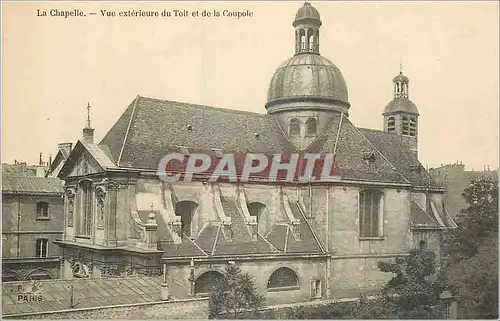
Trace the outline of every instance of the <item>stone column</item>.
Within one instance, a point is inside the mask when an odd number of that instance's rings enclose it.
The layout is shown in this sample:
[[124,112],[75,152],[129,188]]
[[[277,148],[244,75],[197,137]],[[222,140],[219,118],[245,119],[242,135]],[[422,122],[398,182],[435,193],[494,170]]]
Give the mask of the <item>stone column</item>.
[[145,226],[146,243],[148,248],[157,248],[157,235],[158,225],[155,218],[155,214],[150,212],[148,221],[145,223],[144,228]]
[[105,237],[106,241],[105,242],[106,246],[111,247],[117,247],[116,230],[116,224],[117,202],[117,194],[120,184],[116,182],[111,181],[106,185],[107,193],[107,204],[108,210],[106,211],[107,215],[105,219]]
[[161,290],[161,299],[164,300],[169,300],[170,298],[168,283],[168,276],[167,265],[165,264],[163,264],[163,283],[162,281],[160,292]]

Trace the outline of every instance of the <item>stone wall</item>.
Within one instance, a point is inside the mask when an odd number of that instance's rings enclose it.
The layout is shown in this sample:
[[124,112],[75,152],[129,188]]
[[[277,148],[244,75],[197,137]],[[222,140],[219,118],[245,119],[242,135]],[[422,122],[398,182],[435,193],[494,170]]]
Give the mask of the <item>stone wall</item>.
[[14,317],[8,319],[132,319],[208,319],[208,299],[202,298],[196,298],[198,299],[184,300],[144,304],[129,306],[120,306],[90,309],[79,309],[68,311],[34,315]]

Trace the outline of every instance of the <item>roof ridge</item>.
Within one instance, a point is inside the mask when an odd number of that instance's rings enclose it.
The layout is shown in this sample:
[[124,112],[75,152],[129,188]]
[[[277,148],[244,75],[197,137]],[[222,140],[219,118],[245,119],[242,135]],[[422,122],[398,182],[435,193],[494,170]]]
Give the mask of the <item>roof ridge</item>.
[[134,102],[132,110],[129,121],[126,132],[124,136],[123,143],[116,163],[119,168],[121,159],[123,153],[130,128],[134,117],[135,111],[137,104],[137,102],[140,97],[138,94],[137,96],[134,100]]
[[138,95],[137,97],[141,99],[154,101],[158,101],[168,103],[174,103],[184,105],[190,107],[199,107],[212,109],[220,111],[243,114],[250,114],[255,116],[266,117],[269,115],[264,113],[259,113],[242,110],[226,108],[222,107],[216,107],[207,105],[199,104],[184,102],[179,101],[167,100],[156,98],[147,97]]
[[407,183],[411,184],[411,182],[404,176],[401,173],[394,164],[392,164],[384,154],[374,146],[374,145],[369,139],[365,137],[361,131],[355,126],[351,123],[351,124],[355,129],[362,137],[365,141],[366,141],[389,163],[392,167]]

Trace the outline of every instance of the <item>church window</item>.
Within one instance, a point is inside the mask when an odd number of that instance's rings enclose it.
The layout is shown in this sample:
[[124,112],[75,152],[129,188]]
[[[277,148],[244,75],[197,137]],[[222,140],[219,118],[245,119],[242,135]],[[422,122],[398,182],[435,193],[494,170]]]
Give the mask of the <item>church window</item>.
[[289,135],[292,136],[300,136],[300,120],[296,118],[294,118],[290,120],[289,131]]
[[316,136],[317,134],[317,120],[314,118],[308,118],[306,122],[306,132],[307,136]]
[[38,202],[37,205],[37,213],[36,213],[38,218],[47,218],[48,216],[49,204],[46,202]]
[[38,258],[43,258],[47,257],[48,251],[48,240],[46,239],[37,239],[36,242],[36,255],[34,255]]
[[269,277],[267,288],[272,289],[292,287],[298,287],[299,285],[298,278],[295,272],[289,268],[283,267],[273,272],[270,278]]
[[402,122],[402,135],[409,135],[409,121],[408,117],[404,116],[403,115]]
[[90,181],[85,180],[80,183],[80,204],[81,212],[80,219],[81,217],[80,224],[80,234],[83,235],[88,236],[91,234],[92,222],[92,212],[93,207],[92,192],[92,185]]
[[261,218],[261,216],[266,207],[265,205],[259,202],[252,202],[247,205],[247,206],[250,216],[255,217],[257,224],[262,221]]
[[194,234],[193,227],[193,217],[195,213],[198,206],[195,202],[189,201],[181,201],[176,204],[175,213],[176,215],[181,217],[181,222],[182,234],[190,237]]
[[387,127],[387,131],[390,132],[394,132],[395,130],[395,119],[394,117],[390,117],[388,118]]
[[216,283],[224,280],[224,276],[220,273],[215,271],[211,271],[204,273],[196,279],[195,284],[195,294],[209,294],[212,290]]
[[409,121],[409,135],[412,136],[416,136],[416,119],[415,117],[411,117]]
[[314,37],[312,34],[309,38],[309,51],[313,51],[314,49]]
[[379,224],[381,223],[382,205],[382,199],[383,193],[378,190],[365,190],[361,192],[360,191],[359,206],[360,237],[379,237],[381,232]]

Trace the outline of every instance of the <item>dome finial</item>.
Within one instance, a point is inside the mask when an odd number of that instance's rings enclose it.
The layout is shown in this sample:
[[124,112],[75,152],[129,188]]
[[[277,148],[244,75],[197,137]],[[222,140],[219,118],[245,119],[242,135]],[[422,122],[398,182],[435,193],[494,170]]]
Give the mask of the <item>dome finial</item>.
[[402,60],[402,56],[400,56],[400,74],[402,74],[403,67]]

